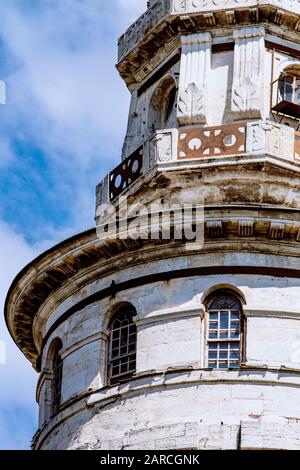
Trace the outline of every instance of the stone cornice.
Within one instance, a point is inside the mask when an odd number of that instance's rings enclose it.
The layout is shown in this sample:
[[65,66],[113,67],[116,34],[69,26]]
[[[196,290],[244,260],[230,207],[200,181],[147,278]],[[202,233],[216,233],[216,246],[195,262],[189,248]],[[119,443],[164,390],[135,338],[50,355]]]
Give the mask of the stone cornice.
[[[123,267],[163,257],[187,256],[194,253],[229,252],[236,250],[236,243],[240,242],[240,251],[261,252],[299,257],[300,227],[300,212],[269,207],[249,206],[216,207],[213,208],[206,207],[207,217],[205,224],[205,244],[203,249],[193,248],[192,244],[185,241],[165,240],[139,240],[117,239],[98,240],[94,230],[77,236],[60,244],[39,257],[24,269],[17,277],[10,288],[5,305],[5,315],[8,328],[16,343],[30,361],[37,367],[38,351],[33,338],[33,323],[37,313],[46,301],[53,296],[58,300],[58,291],[63,290],[63,299],[90,282],[99,274],[99,268],[113,271],[120,269],[120,253],[122,253]],[[113,294],[113,286],[109,286],[102,294],[108,296]],[[300,269],[297,275],[287,269],[287,275],[300,276]],[[132,257],[133,252],[139,252],[139,258]],[[102,271],[102,276],[110,273]],[[164,252],[160,254],[160,245]],[[128,265],[127,254],[130,260]]]
[[282,26],[281,33],[287,39],[292,37],[294,41],[299,42],[299,36],[298,32],[300,28],[299,16],[300,12],[300,0],[158,0],[119,38],[119,47],[118,70],[128,85],[142,81],[146,75],[150,73],[156,65],[164,59],[164,54],[170,54],[170,44],[174,49],[177,36],[181,34],[187,34],[214,28],[230,28],[244,25],[265,23],[267,31],[273,31],[275,35],[277,26]]

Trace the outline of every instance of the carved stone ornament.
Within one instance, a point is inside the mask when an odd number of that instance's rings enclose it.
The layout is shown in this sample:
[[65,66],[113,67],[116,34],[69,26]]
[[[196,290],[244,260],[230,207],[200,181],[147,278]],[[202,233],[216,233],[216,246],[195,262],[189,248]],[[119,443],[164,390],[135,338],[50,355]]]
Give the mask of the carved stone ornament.
[[182,47],[179,87],[178,100],[177,117],[180,125],[199,124],[206,124],[206,102],[205,95],[208,71],[211,65],[211,37],[209,33],[201,33],[181,37]]
[[235,41],[234,58],[234,70],[232,92],[232,97],[231,108],[235,119],[248,118],[261,118],[263,113],[264,97],[263,93],[264,87],[264,65],[265,55],[264,36],[265,32],[263,27],[247,27],[241,29],[235,30],[233,36]]

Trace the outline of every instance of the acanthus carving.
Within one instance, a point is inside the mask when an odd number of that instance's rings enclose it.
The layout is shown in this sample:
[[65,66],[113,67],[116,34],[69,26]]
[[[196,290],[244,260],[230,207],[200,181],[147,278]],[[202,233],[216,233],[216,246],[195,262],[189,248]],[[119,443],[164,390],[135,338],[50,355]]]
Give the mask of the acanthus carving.
[[180,125],[185,125],[206,123],[206,114],[205,91],[207,79],[207,74],[211,64],[211,37],[209,33],[203,33],[186,36],[182,36],[182,52],[180,70],[180,75],[178,99],[177,117]]
[[234,71],[232,91],[232,99],[231,108],[237,119],[244,118],[261,118],[263,114],[264,94],[263,96],[264,82],[264,59],[265,55],[264,38],[264,27],[248,27],[234,31],[235,46],[234,55]]
[[183,90],[179,97],[178,108],[178,116],[182,116],[181,120],[183,121],[185,120],[187,124],[190,118],[192,121],[193,115],[195,118],[196,123],[196,116],[200,117],[200,121],[201,123],[201,118],[204,114],[204,97],[203,90],[199,90],[195,83],[190,83],[185,90]]

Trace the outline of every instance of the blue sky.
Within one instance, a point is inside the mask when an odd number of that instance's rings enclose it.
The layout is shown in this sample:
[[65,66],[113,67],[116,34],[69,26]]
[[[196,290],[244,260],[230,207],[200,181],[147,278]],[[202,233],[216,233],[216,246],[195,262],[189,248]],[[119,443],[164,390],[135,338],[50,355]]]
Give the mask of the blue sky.
[[[95,187],[99,180],[119,162],[127,121],[129,94],[114,66],[117,54],[116,39],[146,8],[146,0],[22,0],[2,0],[0,4],[0,80],[5,80],[7,91],[7,104],[0,107],[0,307],[2,312],[6,292],[13,278],[22,267],[40,252],[68,236],[91,227],[94,223]],[[35,385],[37,377],[30,365],[14,345],[6,331],[2,313],[0,319],[0,340],[6,345],[6,365],[0,363],[0,449],[27,449],[37,426],[37,411],[35,403]]]

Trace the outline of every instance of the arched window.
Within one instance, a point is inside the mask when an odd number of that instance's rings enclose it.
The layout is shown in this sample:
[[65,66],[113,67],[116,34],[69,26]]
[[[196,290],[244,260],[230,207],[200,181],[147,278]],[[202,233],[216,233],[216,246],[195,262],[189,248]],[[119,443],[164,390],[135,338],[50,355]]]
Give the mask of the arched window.
[[126,306],[118,310],[113,317],[110,324],[108,369],[108,376],[109,384],[112,385],[129,379],[136,371],[136,345],[137,339],[136,326],[133,320],[135,313],[134,307]]
[[53,375],[52,386],[52,410],[54,415],[59,411],[61,403],[62,378],[63,370],[63,361],[61,357],[62,342],[60,340],[56,340],[53,352],[52,371]]
[[174,80],[171,76],[168,76],[158,85],[153,94],[150,100],[149,106],[148,119],[148,127],[150,134],[158,130],[163,129],[172,124],[169,122],[172,116],[173,112],[175,108],[177,92],[176,84]]
[[239,297],[230,291],[224,290],[213,294],[209,298],[206,303],[207,315],[207,364],[209,368],[218,369],[239,368],[242,360],[243,352],[243,335],[244,327],[242,307]]

